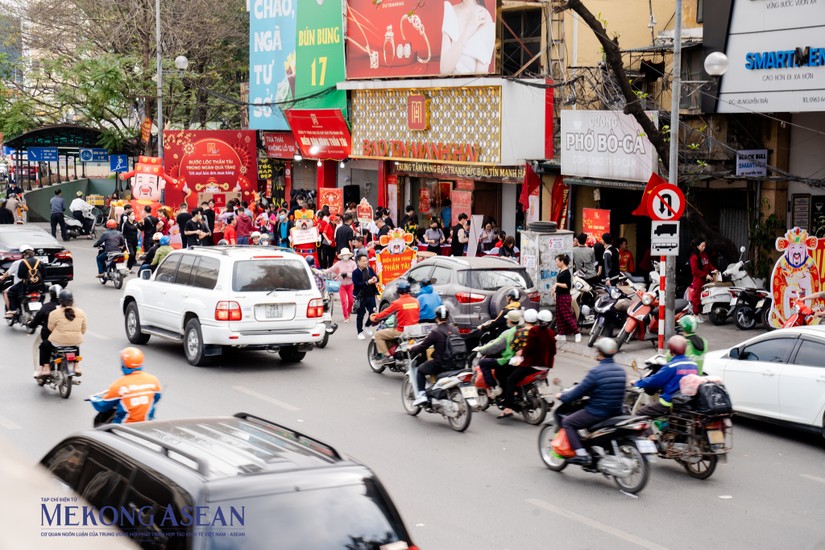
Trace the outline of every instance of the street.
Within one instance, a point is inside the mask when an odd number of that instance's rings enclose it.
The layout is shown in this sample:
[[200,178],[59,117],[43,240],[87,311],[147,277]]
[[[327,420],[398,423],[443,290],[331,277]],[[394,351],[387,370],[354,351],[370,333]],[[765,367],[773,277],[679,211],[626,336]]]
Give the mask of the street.
[[[165,388],[157,416],[164,419],[249,412],[291,427],[329,443],[372,468],[387,487],[416,542],[422,549],[534,549],[561,546],[568,548],[825,548],[821,508],[825,482],[825,457],[821,438],[736,418],[733,452],[708,481],[693,480],[676,462],[657,460],[646,488],[635,498],[619,492],[612,480],[569,467],[562,473],[549,472],[540,461],[535,444],[539,429],[516,419],[496,420],[497,409],[475,414],[467,433],[454,433],[440,416],[423,413],[414,418],[405,414],[400,399],[401,374],[373,374],[366,363],[366,342],[356,340],[354,321],[343,325],[338,302],[335,309],[340,327],[326,349],[311,351],[301,364],[283,365],[277,355],[260,352],[235,352],[202,369],[186,363],[180,344],[154,338],[144,347],[147,371],[158,376]],[[0,439],[9,440],[34,462],[62,438],[91,427],[94,411],[82,397],[103,389],[120,375],[118,351],[127,345],[119,303],[121,292],[94,279],[94,252],[88,240],[68,242],[75,260],[74,304],[85,311],[90,320],[82,351],[83,378],[67,401],[32,380],[32,337],[19,328],[0,327],[0,344],[4,353],[5,383],[0,395]],[[569,384],[581,379],[594,361],[575,354],[559,353],[553,374]]]

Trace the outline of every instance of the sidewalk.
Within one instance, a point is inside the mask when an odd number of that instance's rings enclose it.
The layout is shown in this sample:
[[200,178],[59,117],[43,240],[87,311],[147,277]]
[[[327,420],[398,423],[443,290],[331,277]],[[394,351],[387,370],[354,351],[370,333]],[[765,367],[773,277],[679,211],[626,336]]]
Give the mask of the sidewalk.
[[[765,332],[763,328],[746,331],[738,329],[730,317],[724,325],[717,326],[707,321],[699,325],[699,335],[708,341],[709,351],[731,347]],[[624,344],[621,351],[616,357],[616,362],[629,367],[634,360],[641,367],[645,360],[656,354],[656,343],[633,340]],[[588,358],[582,365],[589,369],[595,361],[596,353],[595,349],[586,347],[589,334],[589,327],[582,332],[582,341],[578,343],[573,342],[570,336],[566,342],[557,342],[559,351]]]

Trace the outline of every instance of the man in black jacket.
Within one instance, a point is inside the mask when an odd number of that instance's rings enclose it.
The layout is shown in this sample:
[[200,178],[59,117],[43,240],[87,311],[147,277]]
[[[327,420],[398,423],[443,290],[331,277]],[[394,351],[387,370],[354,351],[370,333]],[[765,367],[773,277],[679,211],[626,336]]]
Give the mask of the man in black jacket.
[[469,230],[467,221],[468,217],[466,213],[461,213],[458,217],[458,223],[452,228],[451,247],[451,256],[464,256],[464,247],[468,242]]
[[336,254],[339,254],[343,248],[351,248],[352,246],[351,242],[354,237],[354,232],[352,228],[353,219],[351,214],[344,214],[343,220],[343,224],[336,229],[335,238]]
[[48,318],[51,312],[59,307],[58,296],[63,289],[60,285],[53,285],[49,287],[50,301],[44,304],[31,321],[27,325],[29,329],[35,329],[39,326],[41,327],[39,351],[39,364],[42,367],[34,372],[34,377],[47,376],[50,374],[50,368],[51,352],[53,347],[48,339],[51,333],[48,327]]
[[604,252],[603,259],[604,268],[603,272],[605,277],[608,279],[619,275],[619,256],[618,249],[614,246],[612,237],[609,233],[605,233],[602,237],[605,246],[607,247]]
[[452,358],[447,355],[447,342],[450,335],[459,335],[458,329],[449,323],[449,314],[446,306],[436,307],[436,319],[437,325],[421,343],[411,348],[410,355],[415,356],[421,353],[425,353],[430,347],[434,347],[434,352],[431,360],[425,362],[418,367],[416,381],[417,397],[413,404],[418,405],[425,403],[427,399],[425,389],[427,375],[435,375],[453,368]]
[[104,232],[92,247],[102,247],[101,251],[96,258],[98,269],[97,279],[105,277],[107,255],[110,253],[121,252],[127,249],[127,243],[121,232],[117,231],[117,221],[109,219],[106,223],[107,231]]
[[144,212],[142,220],[137,224],[139,229],[143,230],[143,246],[144,250],[148,249],[153,241],[153,236],[157,231],[158,218],[152,215],[152,207],[147,204],[144,208]]

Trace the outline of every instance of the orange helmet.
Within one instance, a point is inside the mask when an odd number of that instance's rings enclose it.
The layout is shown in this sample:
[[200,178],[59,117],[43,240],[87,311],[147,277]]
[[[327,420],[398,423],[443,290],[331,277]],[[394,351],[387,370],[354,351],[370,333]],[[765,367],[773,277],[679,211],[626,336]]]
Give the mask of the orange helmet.
[[120,356],[122,368],[125,373],[129,373],[135,370],[138,370],[142,368],[144,360],[144,355],[142,351],[134,347],[127,347],[121,351]]
[[106,228],[109,229],[113,229],[117,227],[117,221],[113,219],[111,219],[106,222]]

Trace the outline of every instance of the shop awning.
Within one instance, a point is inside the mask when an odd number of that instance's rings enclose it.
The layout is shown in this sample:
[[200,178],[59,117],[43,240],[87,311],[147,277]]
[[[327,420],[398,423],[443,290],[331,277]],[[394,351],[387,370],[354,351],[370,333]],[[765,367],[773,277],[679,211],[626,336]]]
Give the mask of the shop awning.
[[292,109],[284,112],[288,121],[296,142],[305,158],[323,160],[344,160],[350,156],[351,148],[351,134],[348,126],[340,109],[324,109],[306,110]]
[[625,181],[590,178],[583,178],[568,176],[564,176],[564,183],[568,185],[579,185],[602,188],[609,188],[630,190],[637,191],[643,191],[646,183]]

